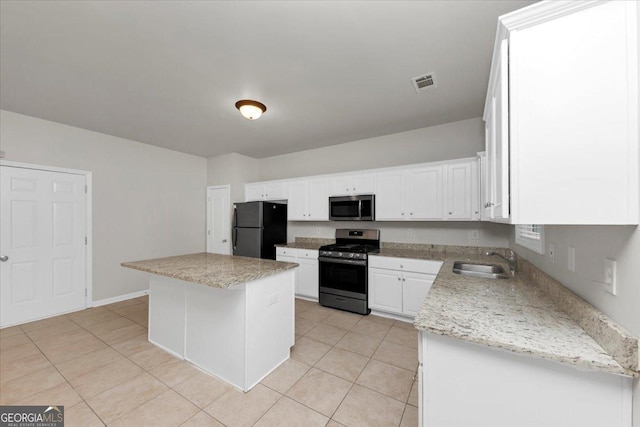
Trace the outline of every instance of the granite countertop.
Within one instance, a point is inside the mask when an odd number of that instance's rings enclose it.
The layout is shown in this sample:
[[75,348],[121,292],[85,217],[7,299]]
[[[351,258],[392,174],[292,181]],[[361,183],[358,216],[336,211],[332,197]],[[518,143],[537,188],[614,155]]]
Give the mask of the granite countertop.
[[450,251],[435,251],[406,248],[383,247],[377,255],[384,256],[443,261],[443,265],[420,310],[414,321],[414,326],[420,330],[529,356],[614,374],[637,376],[637,372],[624,368],[557,304],[539,287],[522,278],[517,277],[497,280],[465,276],[453,273],[453,261],[502,265],[505,271],[509,271],[507,263],[498,257],[484,255],[485,251],[492,248],[480,248],[474,253],[457,253]]
[[295,242],[284,244],[277,244],[274,246],[278,247],[282,247],[295,249],[318,250],[322,246],[326,245],[328,243],[322,244],[322,243],[302,241],[302,242],[297,241]]
[[122,266],[150,273],[173,278],[217,288],[226,288],[279,273],[297,267],[299,264],[262,259],[206,253],[193,254],[121,263]]

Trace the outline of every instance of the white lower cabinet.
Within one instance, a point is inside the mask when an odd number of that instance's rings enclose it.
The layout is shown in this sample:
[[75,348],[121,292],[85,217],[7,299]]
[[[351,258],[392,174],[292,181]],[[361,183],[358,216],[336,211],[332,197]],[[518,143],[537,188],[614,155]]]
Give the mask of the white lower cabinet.
[[435,278],[443,262],[437,261],[399,258],[390,257],[370,256],[368,273],[369,281],[369,308],[375,310],[398,315],[413,317],[417,314],[422,303],[435,279]]
[[402,307],[403,299],[402,290],[401,273],[396,271],[374,268],[369,268],[369,292],[368,296],[369,300],[369,308],[389,312],[398,313],[402,313]]
[[278,247],[276,250],[276,261],[298,263],[300,267],[296,270],[295,287],[295,294],[307,298],[317,300],[319,297],[319,275],[318,252],[317,250],[298,249]]
[[573,367],[568,365],[483,346],[453,338],[420,331],[419,346],[419,426],[431,427],[472,426],[509,427],[567,427],[632,427],[632,378]]

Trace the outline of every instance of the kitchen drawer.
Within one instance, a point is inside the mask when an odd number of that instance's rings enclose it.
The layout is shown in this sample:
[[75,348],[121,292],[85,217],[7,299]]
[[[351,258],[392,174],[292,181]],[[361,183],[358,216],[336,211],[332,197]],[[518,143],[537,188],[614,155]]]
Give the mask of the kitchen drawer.
[[412,272],[432,274],[436,275],[439,271],[442,264],[442,261],[425,260],[377,256],[369,256],[368,263],[369,267],[378,268],[401,271],[408,271]]
[[291,256],[295,257],[296,255],[297,257],[297,249],[284,247],[276,247],[276,255]]
[[297,254],[298,258],[309,259],[317,260],[319,255],[319,251],[317,250],[297,249]]

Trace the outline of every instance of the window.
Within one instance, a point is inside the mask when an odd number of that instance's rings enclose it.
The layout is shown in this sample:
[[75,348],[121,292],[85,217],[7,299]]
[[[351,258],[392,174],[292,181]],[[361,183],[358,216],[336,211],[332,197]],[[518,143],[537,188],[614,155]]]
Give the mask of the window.
[[534,251],[540,254],[544,254],[544,226],[537,224],[528,224],[524,225],[516,225],[515,234],[515,243]]

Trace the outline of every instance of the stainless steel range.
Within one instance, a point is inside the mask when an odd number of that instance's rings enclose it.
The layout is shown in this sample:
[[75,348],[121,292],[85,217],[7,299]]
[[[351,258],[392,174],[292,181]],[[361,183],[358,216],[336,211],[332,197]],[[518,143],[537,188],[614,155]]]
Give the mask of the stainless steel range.
[[321,246],[319,254],[319,301],[321,305],[366,315],[370,313],[368,306],[368,276],[367,272],[368,254],[379,251],[380,245],[380,237],[379,230],[367,229],[336,229],[336,244]]

